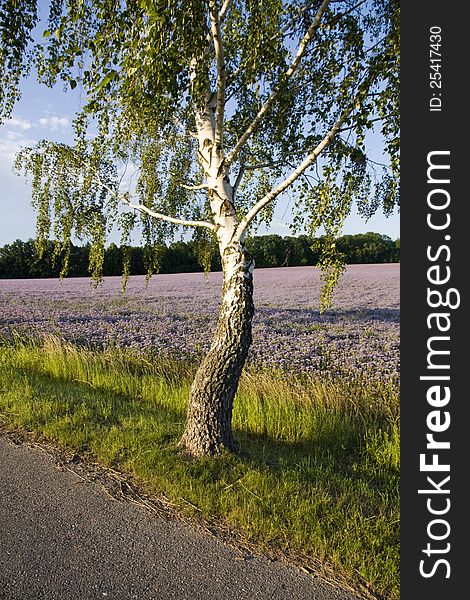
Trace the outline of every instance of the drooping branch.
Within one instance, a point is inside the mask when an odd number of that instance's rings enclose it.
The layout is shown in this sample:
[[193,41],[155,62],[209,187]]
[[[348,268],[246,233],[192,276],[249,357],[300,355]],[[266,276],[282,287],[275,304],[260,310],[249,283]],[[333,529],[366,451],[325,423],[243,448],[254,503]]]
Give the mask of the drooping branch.
[[240,222],[234,236],[234,241],[240,241],[244,237],[246,230],[259,212],[285,190],[299,177],[303,174],[305,170],[315,162],[320,154],[332,141],[339,131],[342,125],[347,119],[353,110],[353,107],[351,107],[343,113],[323,139],[315,148],[289,176],[282,182],[274,188],[253,206],[247,213]]
[[187,135],[195,139],[198,139],[197,133],[194,132],[187,129],[184,124],[180,121],[176,115],[174,115],[172,119],[173,122],[175,126],[179,128]]
[[215,50],[217,65],[217,90],[216,113],[214,139],[215,143],[216,152],[220,161],[223,157],[222,155],[223,149],[223,129],[225,106],[226,72],[226,69],[219,14],[217,8],[216,3],[212,0],[210,6],[211,31]]
[[[241,136],[236,144],[226,157],[224,161],[224,167],[227,171],[231,164],[237,157],[243,147],[248,140],[258,128],[273,103],[280,93],[281,87],[274,89],[257,114],[252,122]],[[309,28],[299,44],[296,54],[292,62],[284,76],[281,85],[286,83],[295,73],[299,65],[309,43],[313,37],[320,24],[323,15],[327,9],[331,0],[323,0]]]
[[[312,0],[301,7],[298,7],[297,12],[283,28],[281,31],[281,36],[285,37],[285,35],[304,13],[312,7],[316,0]],[[322,27],[331,26],[329,27],[336,25],[339,20],[357,10],[361,5],[365,4],[368,0],[359,0],[358,2],[347,10],[341,13],[336,14],[331,20],[327,22],[322,24]]]

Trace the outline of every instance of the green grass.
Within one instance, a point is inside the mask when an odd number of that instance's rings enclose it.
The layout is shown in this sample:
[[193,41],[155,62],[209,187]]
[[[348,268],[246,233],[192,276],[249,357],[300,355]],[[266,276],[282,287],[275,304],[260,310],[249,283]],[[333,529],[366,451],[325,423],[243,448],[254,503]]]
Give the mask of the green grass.
[[92,454],[104,464],[130,473],[149,493],[163,493],[182,511],[236,530],[260,549],[279,550],[298,561],[314,564],[319,560],[358,589],[367,590],[378,598],[398,599],[399,531],[399,423],[397,390],[383,385],[322,381],[310,375],[288,375],[283,372],[245,372],[235,401],[234,426],[241,454],[194,460],[179,454],[176,445],[184,425],[187,397],[194,366],[175,361],[140,357],[124,351],[91,351],[64,344],[51,338],[40,344],[29,341],[3,342],[0,346],[0,416],[4,426],[36,432],[76,452]]

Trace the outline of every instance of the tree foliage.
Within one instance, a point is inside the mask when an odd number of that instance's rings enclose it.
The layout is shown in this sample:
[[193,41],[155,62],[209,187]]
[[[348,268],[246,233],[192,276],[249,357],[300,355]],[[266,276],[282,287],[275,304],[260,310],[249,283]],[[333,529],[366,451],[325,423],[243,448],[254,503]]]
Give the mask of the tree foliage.
[[38,18],[36,0],[1,0],[0,5],[0,124],[5,116],[9,116],[20,95],[19,86],[22,76],[28,74],[32,57],[29,48],[32,41],[31,32],[35,26]]
[[[50,234],[62,243],[58,252],[65,256],[65,273],[71,235],[91,241],[90,264],[96,280],[101,277],[106,237],[116,224],[122,231],[122,245],[128,245],[133,228],[140,227],[145,241],[145,257],[148,273],[159,269],[161,243],[173,237],[181,225],[193,226],[200,259],[207,267],[212,250],[220,244],[218,219],[224,203],[214,204],[208,185],[209,161],[217,159],[218,173],[232,188],[229,210],[234,211],[238,237],[244,238],[248,226],[271,221],[276,201],[289,202],[281,192],[291,191],[293,233],[306,230],[311,235],[321,229],[329,240],[321,261],[326,275],[326,300],[342,268],[335,241],[354,201],[366,217],[380,208],[389,214],[398,203],[398,154],[399,0],[226,0],[222,3],[210,0],[51,0],[47,25],[43,25],[40,43],[31,44],[31,32],[37,21],[35,1],[0,0],[1,33],[0,112],[7,118],[19,93],[19,80],[33,60],[40,81],[51,87],[58,82],[82,92],[83,105],[74,122],[75,142],[73,148],[45,140],[18,155],[17,167],[33,178],[33,200],[38,212],[38,245],[41,250]],[[367,134],[377,126],[385,142],[386,166],[380,169],[368,159]],[[201,119],[208,110],[215,134],[214,140],[201,139]]]

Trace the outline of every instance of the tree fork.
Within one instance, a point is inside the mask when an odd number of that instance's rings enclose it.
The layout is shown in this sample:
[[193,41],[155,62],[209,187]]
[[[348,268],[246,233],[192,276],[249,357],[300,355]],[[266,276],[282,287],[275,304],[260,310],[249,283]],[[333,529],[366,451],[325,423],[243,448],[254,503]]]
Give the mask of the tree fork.
[[223,253],[222,260],[224,278],[222,300],[217,327],[211,348],[199,367],[190,391],[186,428],[178,446],[195,457],[219,454],[224,450],[236,451],[237,447],[232,431],[232,414],[233,402],[239,380],[252,340],[252,320],[254,311],[253,298],[253,275],[254,261],[240,242],[228,244]]

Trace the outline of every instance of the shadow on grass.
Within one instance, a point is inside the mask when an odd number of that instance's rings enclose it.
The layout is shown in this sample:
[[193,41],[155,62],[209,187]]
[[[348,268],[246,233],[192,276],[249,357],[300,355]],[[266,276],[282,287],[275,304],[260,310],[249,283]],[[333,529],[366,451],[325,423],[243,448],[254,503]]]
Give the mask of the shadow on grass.
[[[183,431],[186,416],[184,411],[175,410],[156,401],[148,401],[85,382],[44,374],[35,368],[16,369],[17,377],[27,381],[34,392],[34,398],[29,400],[29,408],[25,413],[23,426],[54,436],[58,441],[69,445],[79,452],[95,451],[97,439],[101,440],[100,445],[106,445],[106,438],[113,437],[109,441],[114,450],[104,457],[112,462],[111,466],[123,467],[126,460],[132,459],[132,448],[147,446],[155,451],[173,455],[174,459],[185,463],[193,475],[202,474],[201,467],[205,470],[204,481],[212,480],[215,484],[217,477],[228,475],[224,470],[230,463],[241,463],[260,472],[269,472],[271,477],[280,480],[293,470],[300,487],[308,487],[319,483],[331,489],[335,496],[346,479],[351,488],[386,491],[398,480],[398,469],[376,465],[373,459],[364,454],[364,437],[368,429],[384,427],[382,412],[366,420],[337,412],[329,416],[327,424],[299,443],[276,439],[266,434],[235,428],[234,434],[239,443],[240,452],[221,461],[210,459],[195,460],[178,454],[176,444]],[[126,447],[133,440],[139,442]]]

